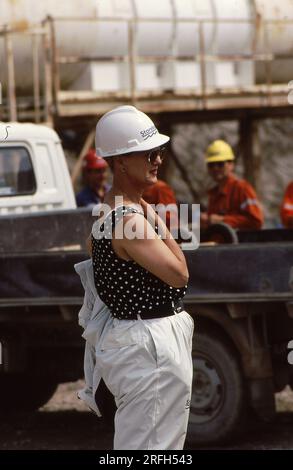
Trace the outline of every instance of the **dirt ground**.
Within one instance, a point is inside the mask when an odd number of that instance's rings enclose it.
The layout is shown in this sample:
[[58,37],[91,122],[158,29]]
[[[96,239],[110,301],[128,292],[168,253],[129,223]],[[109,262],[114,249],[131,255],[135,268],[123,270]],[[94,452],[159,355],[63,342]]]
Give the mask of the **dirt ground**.
[[[12,413],[0,421],[0,450],[32,450],[36,449],[43,450],[47,449],[84,450],[108,450],[112,449],[113,432],[106,428],[101,421],[82,404],[76,397],[76,390],[82,387],[82,380],[74,383],[61,384],[50,401],[36,413]],[[221,447],[221,449],[293,449],[293,392],[287,387],[283,392],[276,395],[278,413],[274,422],[269,424],[259,423],[253,423],[242,436],[232,443]],[[186,444],[187,449],[197,448],[190,444]]]

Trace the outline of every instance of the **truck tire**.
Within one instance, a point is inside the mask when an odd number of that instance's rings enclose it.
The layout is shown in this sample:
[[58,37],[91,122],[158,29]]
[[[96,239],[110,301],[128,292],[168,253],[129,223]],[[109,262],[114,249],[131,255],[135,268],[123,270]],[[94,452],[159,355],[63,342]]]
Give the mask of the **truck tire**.
[[221,244],[238,244],[239,240],[238,241],[238,236],[236,230],[232,228],[232,227],[225,223],[219,223],[211,225],[205,230],[201,236],[201,241],[214,241]]
[[212,335],[208,333],[199,332],[194,334],[193,356],[194,372],[193,385],[188,432],[187,440],[195,444],[202,444],[219,443],[228,440],[231,435],[238,431],[241,426],[244,415],[245,403],[245,393],[241,368],[236,358],[236,353],[230,345],[223,339],[219,339],[217,334]]
[[32,411],[36,410],[45,404],[52,396],[55,392],[58,384],[54,379],[43,377],[39,378],[35,376],[31,377],[26,374],[7,374],[0,376],[0,408],[1,412],[22,411]]

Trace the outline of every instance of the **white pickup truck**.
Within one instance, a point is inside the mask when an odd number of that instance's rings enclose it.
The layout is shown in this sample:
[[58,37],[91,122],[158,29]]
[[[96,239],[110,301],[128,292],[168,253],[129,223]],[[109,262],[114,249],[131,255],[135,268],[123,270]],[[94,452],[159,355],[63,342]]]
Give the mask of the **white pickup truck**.
[[2,123],[0,125],[5,130],[0,132],[0,215],[32,213],[55,210],[76,209],[76,204],[74,194],[66,161],[60,139],[55,131],[45,126],[28,123]]

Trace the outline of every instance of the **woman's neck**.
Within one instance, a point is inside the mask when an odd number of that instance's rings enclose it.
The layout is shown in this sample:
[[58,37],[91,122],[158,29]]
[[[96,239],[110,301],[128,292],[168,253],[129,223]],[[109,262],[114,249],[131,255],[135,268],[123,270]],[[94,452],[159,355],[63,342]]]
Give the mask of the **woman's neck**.
[[139,204],[141,199],[144,188],[140,187],[136,187],[132,185],[130,186],[128,182],[127,186],[120,182],[113,180],[113,184],[112,187],[107,194],[107,198],[112,199],[110,200],[115,201],[115,197],[118,197],[123,198],[123,204],[126,203],[126,204],[131,203]]

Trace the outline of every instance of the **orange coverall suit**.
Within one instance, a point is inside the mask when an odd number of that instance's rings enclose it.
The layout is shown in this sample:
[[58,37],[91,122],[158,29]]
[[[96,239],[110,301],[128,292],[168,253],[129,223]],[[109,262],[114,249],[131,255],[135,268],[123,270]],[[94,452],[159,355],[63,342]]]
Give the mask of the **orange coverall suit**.
[[[165,205],[172,204],[176,204],[176,200],[174,192],[170,186],[162,180],[158,180],[157,182],[147,188],[144,192],[142,196],[145,201],[150,204],[161,204]],[[170,211],[166,211],[166,224],[169,229],[170,227]],[[174,217],[175,220],[175,214]]]
[[225,216],[223,222],[234,228],[241,229],[261,229],[264,220],[262,211],[256,193],[252,187],[247,181],[239,179],[233,175],[230,175],[221,189],[217,186],[209,191],[208,214],[216,214]]
[[293,182],[291,182],[286,189],[281,209],[281,216],[282,222],[285,227],[289,227],[289,218],[293,217]]

